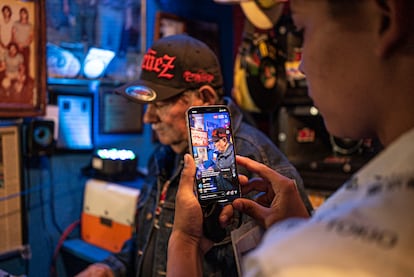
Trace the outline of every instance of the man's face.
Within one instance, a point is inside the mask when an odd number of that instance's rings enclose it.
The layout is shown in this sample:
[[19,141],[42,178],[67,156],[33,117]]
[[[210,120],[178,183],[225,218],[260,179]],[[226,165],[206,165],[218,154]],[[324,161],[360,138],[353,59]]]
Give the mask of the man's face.
[[340,19],[333,16],[327,0],[290,0],[290,6],[293,19],[298,30],[303,30],[303,48],[301,69],[306,75],[310,97],[323,116],[327,128],[330,133],[341,137],[358,138],[368,135],[371,115],[375,112],[370,107],[370,93],[375,90],[375,74],[370,74],[376,69],[375,64],[378,60],[375,54],[375,37],[378,33],[378,23],[373,15],[375,1],[361,1],[355,9],[355,13]]
[[171,146],[176,153],[183,153],[188,151],[188,133],[186,124],[185,113],[190,106],[197,105],[202,105],[202,101],[194,94],[185,94],[170,100],[156,102],[152,104],[148,104],[144,117],[144,123],[150,123],[159,140],[162,144]]
[[222,153],[226,150],[227,146],[227,139],[225,138],[220,138],[218,141],[214,142],[215,148],[221,153]]
[[16,46],[14,45],[10,45],[9,48],[9,55],[13,57],[17,55],[17,51],[18,51]]
[[4,18],[10,18],[11,14],[10,10],[8,9],[4,9],[2,13]]

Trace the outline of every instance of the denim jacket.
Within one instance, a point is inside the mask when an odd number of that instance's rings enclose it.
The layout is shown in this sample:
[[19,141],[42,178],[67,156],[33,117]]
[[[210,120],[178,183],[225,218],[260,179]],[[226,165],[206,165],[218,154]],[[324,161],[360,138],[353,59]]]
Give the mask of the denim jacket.
[[[149,175],[145,186],[141,191],[136,239],[127,242],[121,252],[108,258],[105,262],[113,269],[116,276],[140,276],[145,251],[153,251],[154,255],[152,262],[152,276],[166,276],[167,251],[168,241],[172,230],[175,208],[175,199],[182,166],[183,156],[175,153],[167,146],[159,146],[154,152],[150,159],[148,169]],[[309,205],[300,175],[287,159],[266,135],[243,121],[243,117],[241,111],[231,100],[226,98],[226,103],[230,110],[232,116],[236,154],[248,157],[265,164],[282,174],[290,178],[295,179],[302,194],[305,204]],[[228,236],[223,242],[218,243],[205,255],[203,271],[205,276],[238,276],[230,237],[230,229],[235,228],[244,222],[252,219],[247,216],[239,214],[233,225],[229,227]],[[155,212],[160,196],[162,186],[167,180],[171,180],[161,214],[156,220]],[[157,233],[152,250],[147,249],[150,238],[155,229]],[[238,167],[238,173],[253,177],[246,169]]]

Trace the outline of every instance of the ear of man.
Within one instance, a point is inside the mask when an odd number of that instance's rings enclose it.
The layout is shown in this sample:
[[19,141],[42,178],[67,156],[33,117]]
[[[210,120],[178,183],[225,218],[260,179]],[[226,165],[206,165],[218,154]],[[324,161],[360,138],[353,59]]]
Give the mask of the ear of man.
[[377,47],[377,53],[382,57],[386,58],[393,54],[396,49],[408,46],[405,44],[410,43],[411,38],[410,37],[413,24],[413,15],[414,5],[412,0],[376,0],[375,2],[381,14],[380,26],[378,26],[379,41]]
[[204,104],[209,105],[213,105],[218,103],[218,99],[219,99],[217,92],[210,86],[209,85],[205,85],[200,88],[199,89],[199,95],[202,100]]

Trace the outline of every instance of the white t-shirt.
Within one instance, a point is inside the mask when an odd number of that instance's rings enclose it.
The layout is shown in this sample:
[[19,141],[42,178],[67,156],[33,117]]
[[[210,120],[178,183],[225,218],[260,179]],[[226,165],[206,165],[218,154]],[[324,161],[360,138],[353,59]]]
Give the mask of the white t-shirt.
[[246,257],[243,270],[245,276],[330,276],[414,276],[414,128],[398,139],[360,170],[321,206],[309,220],[293,219],[276,224],[269,229],[258,247]]
[[0,20],[0,39],[4,46],[7,47],[7,45],[11,42],[12,36],[12,30],[13,22],[14,21],[10,20],[7,22],[6,23],[2,17]]
[[15,38],[15,42],[19,44],[19,47],[27,47],[30,45],[33,25],[30,23],[23,23],[19,21],[15,21],[13,25]]

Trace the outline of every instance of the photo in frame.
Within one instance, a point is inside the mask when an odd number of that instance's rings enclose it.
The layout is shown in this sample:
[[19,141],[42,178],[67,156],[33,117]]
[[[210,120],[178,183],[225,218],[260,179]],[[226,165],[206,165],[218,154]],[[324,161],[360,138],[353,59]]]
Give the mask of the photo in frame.
[[111,90],[102,89],[100,93],[100,116],[99,118],[100,132],[106,134],[138,133],[142,133],[143,129],[143,105],[131,101],[122,96],[115,93]]
[[178,34],[185,33],[187,28],[186,24],[185,19],[182,18],[174,14],[166,12],[158,11],[156,15],[154,34],[154,41],[160,38],[172,35]]
[[212,22],[201,20],[192,20],[170,13],[166,12],[158,11],[156,15],[155,25],[154,30],[154,41],[158,39],[166,36],[185,33],[193,37],[202,41],[208,45],[218,57],[220,56],[219,41],[220,41],[218,24],[216,22]]
[[1,13],[0,18],[1,33],[0,40],[0,56],[3,57],[0,61],[0,117],[28,117],[44,115],[46,103],[46,75],[45,44],[46,39],[45,22],[45,1],[36,1],[2,0],[0,4]]

